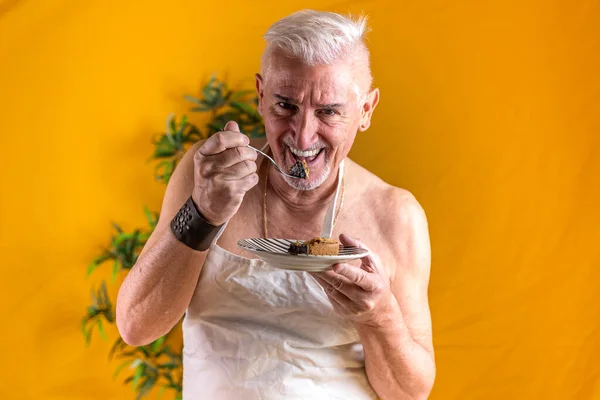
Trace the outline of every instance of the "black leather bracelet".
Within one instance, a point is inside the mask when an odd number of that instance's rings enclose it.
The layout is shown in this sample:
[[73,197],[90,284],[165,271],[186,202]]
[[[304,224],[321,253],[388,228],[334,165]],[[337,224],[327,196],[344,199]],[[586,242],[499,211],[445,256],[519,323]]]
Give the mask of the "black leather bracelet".
[[215,226],[206,221],[198,209],[191,196],[190,196],[171,221],[170,226],[173,233],[178,240],[194,250],[201,251],[207,250],[211,245],[218,232],[223,225]]

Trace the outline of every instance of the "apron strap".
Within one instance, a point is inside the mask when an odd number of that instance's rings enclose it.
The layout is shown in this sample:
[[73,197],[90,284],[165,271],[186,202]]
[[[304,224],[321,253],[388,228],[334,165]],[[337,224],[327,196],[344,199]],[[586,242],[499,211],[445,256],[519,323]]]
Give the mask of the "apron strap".
[[336,191],[332,200],[329,208],[325,216],[321,233],[321,237],[330,238],[332,234],[333,230],[333,226],[335,218],[335,213],[338,197],[340,194],[340,190],[343,179],[344,171],[344,160],[340,161],[337,183]]

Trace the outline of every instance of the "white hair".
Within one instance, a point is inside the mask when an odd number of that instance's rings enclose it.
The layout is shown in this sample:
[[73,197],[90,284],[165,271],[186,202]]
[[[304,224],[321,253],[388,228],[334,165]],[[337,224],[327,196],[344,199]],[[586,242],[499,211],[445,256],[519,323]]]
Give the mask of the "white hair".
[[321,65],[329,65],[349,54],[359,46],[363,46],[368,56],[368,51],[363,41],[367,32],[366,16],[362,16],[354,20],[351,16],[346,17],[336,13],[310,10],[303,10],[294,13],[274,23],[268,30],[264,36],[267,45],[262,59],[263,69],[266,65],[266,59],[272,51],[276,49],[293,58],[297,59],[310,66]]

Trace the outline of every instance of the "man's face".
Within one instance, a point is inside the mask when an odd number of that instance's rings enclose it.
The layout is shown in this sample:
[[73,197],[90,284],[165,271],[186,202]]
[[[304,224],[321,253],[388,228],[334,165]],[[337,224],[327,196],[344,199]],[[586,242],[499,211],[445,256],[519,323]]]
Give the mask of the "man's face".
[[283,169],[288,171],[297,160],[305,159],[310,170],[309,179],[300,179],[286,178],[287,183],[300,190],[311,190],[325,182],[331,173],[348,154],[354,141],[357,130],[365,130],[368,126],[372,111],[377,102],[377,91],[365,95],[364,77],[356,75],[367,71],[357,67],[356,57],[348,60],[342,60],[332,65],[311,67],[289,58],[280,53],[275,52],[271,54],[264,78],[257,74],[257,89],[259,97],[258,111],[264,119],[267,138],[273,152],[275,161]]

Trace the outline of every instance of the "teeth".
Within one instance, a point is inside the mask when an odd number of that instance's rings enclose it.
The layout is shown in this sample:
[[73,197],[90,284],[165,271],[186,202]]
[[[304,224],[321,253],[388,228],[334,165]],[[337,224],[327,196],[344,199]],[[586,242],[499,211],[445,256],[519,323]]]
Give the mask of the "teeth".
[[289,147],[292,153],[297,156],[302,157],[311,157],[317,155],[321,149],[319,149],[308,151],[303,151],[290,147]]

